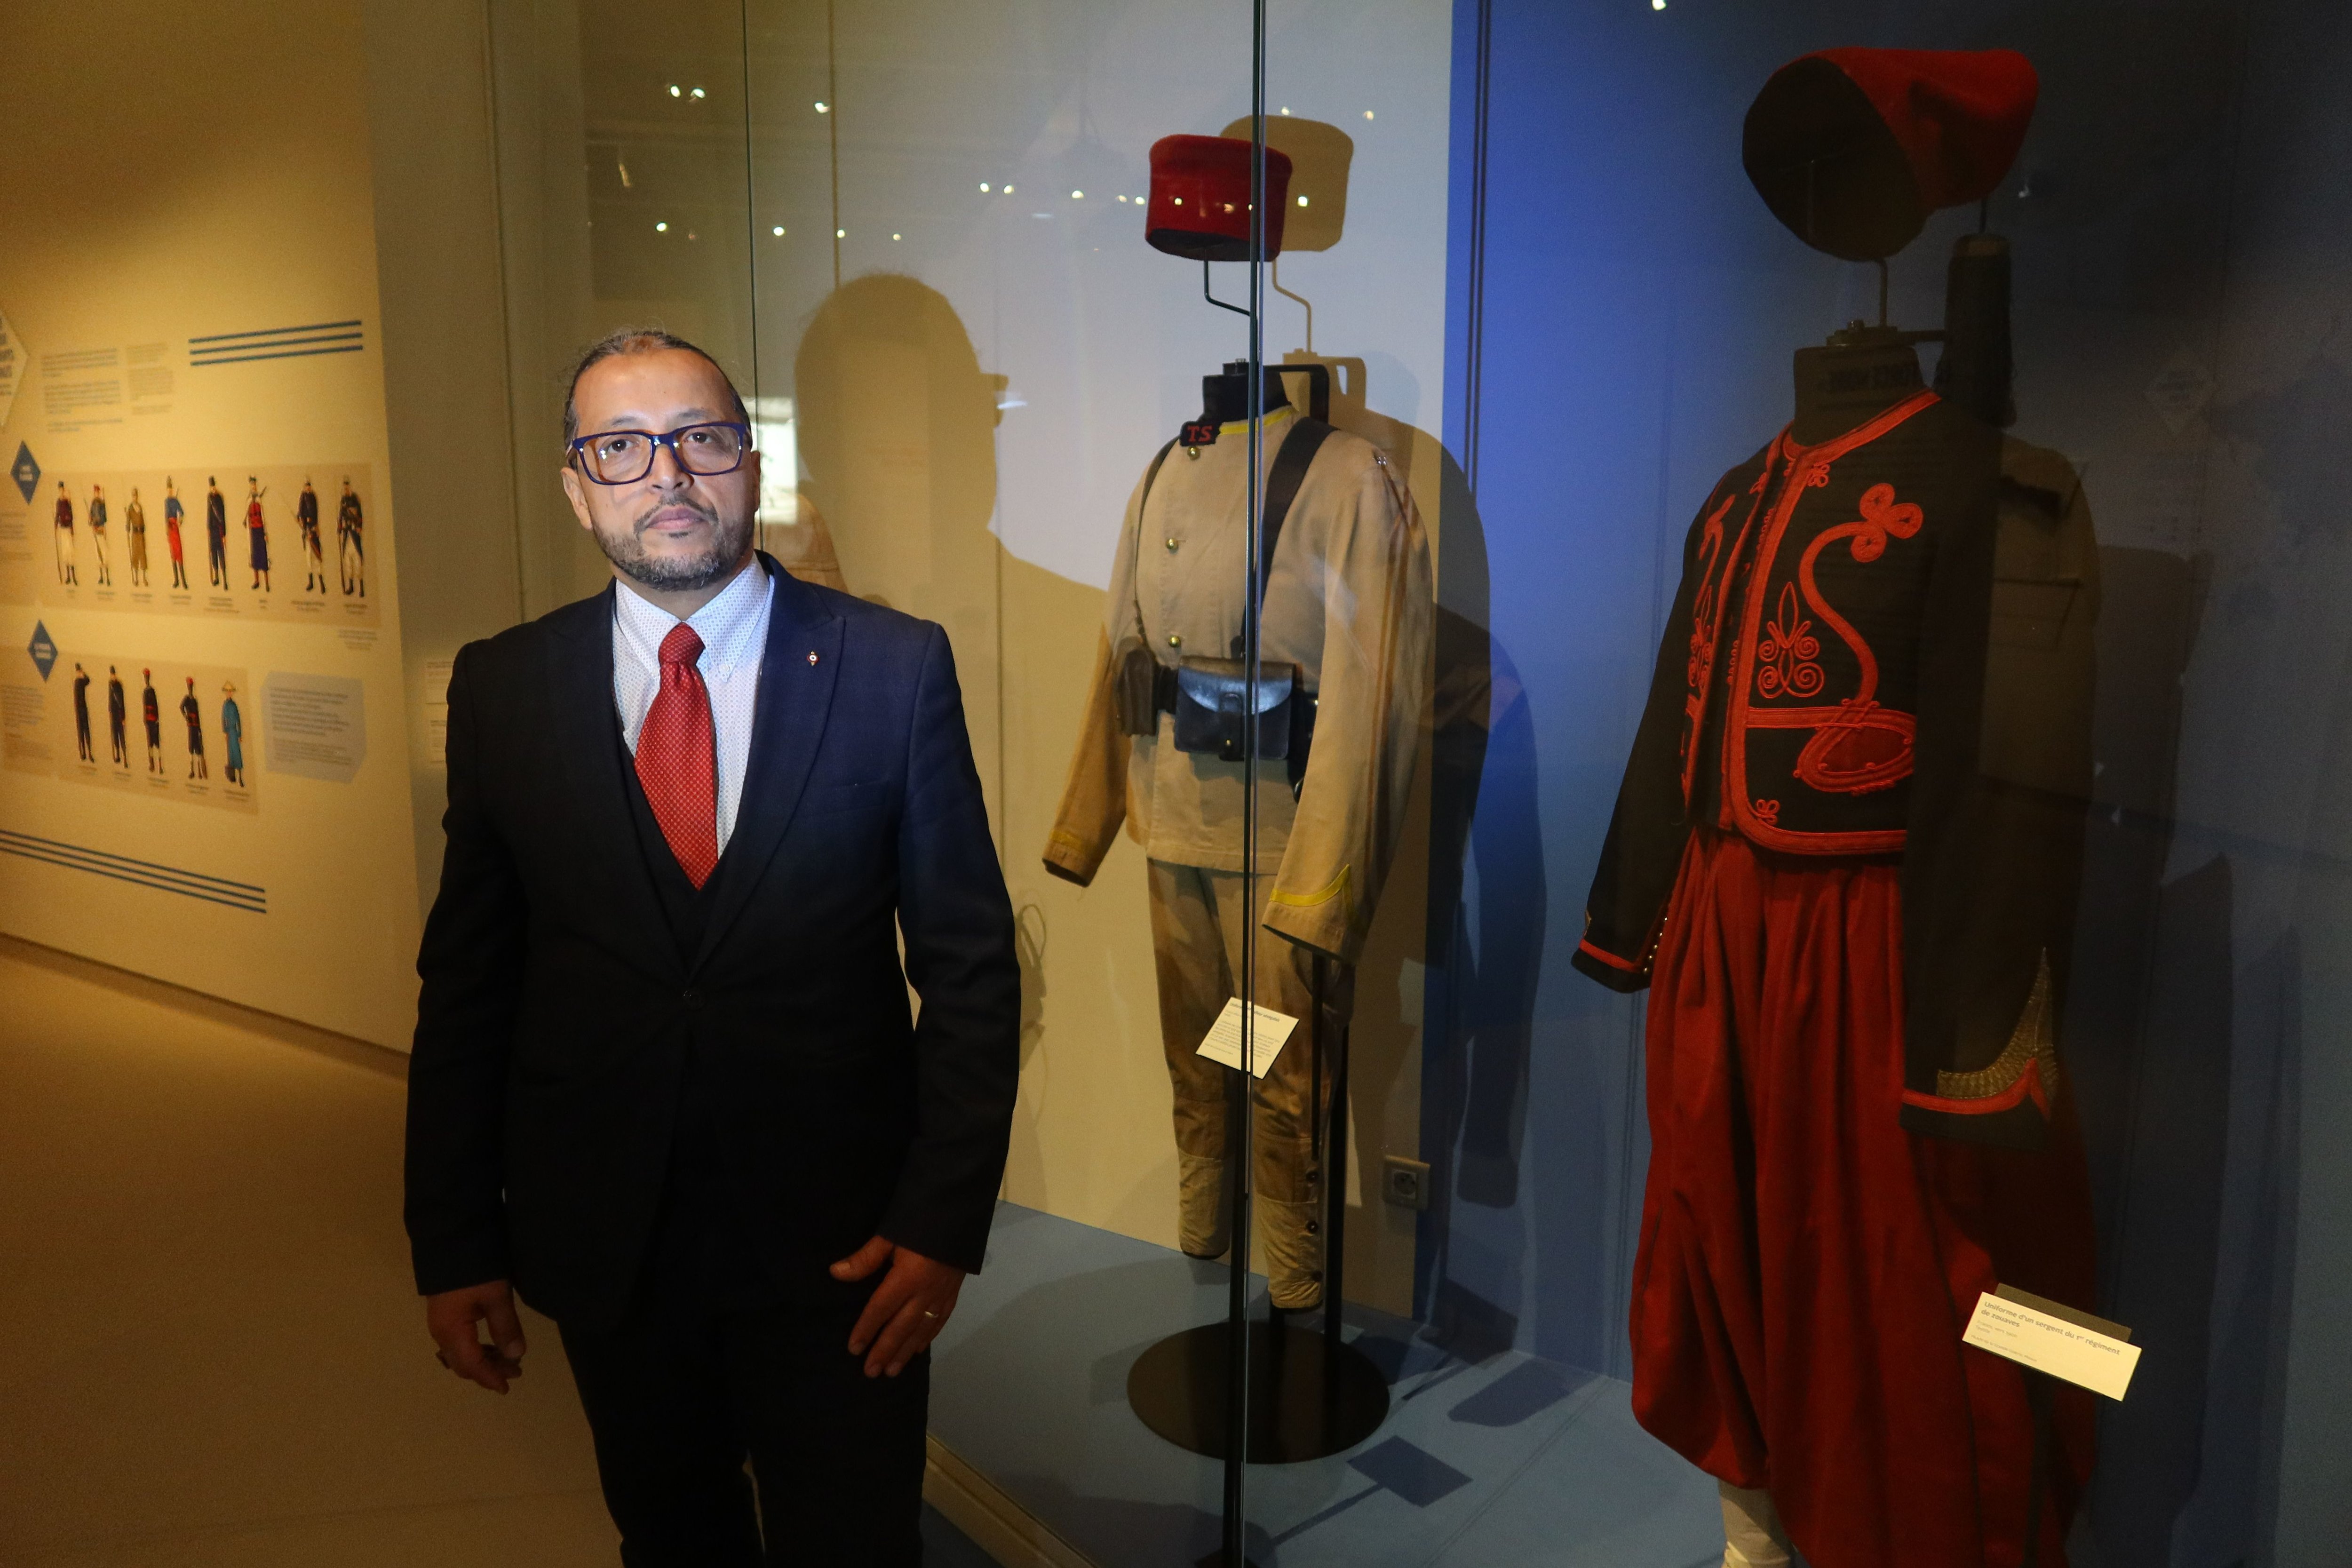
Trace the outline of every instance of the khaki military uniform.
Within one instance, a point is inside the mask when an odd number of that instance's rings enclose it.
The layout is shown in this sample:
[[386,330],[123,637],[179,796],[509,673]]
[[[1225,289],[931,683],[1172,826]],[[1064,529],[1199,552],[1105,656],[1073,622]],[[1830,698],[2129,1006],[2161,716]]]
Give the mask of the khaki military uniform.
[[[1225,1141],[1224,1071],[1195,1051],[1238,983],[1244,941],[1256,941],[1256,1002],[1306,1020],[1316,954],[1329,960],[1325,1002],[1344,1021],[1353,963],[1360,952],[1402,826],[1431,679],[1433,605],[1426,537],[1400,476],[1373,445],[1342,431],[1327,438],[1298,486],[1267,575],[1261,633],[1263,658],[1297,665],[1319,704],[1308,769],[1295,800],[1284,760],[1248,765],[1176,749],[1171,715],[1160,714],[1157,735],[1128,736],[1116,711],[1117,653],[1139,640],[1162,663],[1231,656],[1246,608],[1247,428],[1233,423],[1209,447],[1172,448],[1148,488],[1139,483],[1126,512],[1084,728],[1044,857],[1049,870],[1083,885],[1090,881],[1122,826],[1148,856],[1163,1041],[1171,1078],[1182,1194],[1179,1237],[1186,1252],[1213,1257],[1226,1247],[1222,1174]],[[1319,1171],[1315,1168],[1311,1050],[1303,1023],[1255,1093],[1255,1180],[1275,1305],[1299,1309],[1320,1300]],[[1258,800],[1255,904],[1243,845],[1243,814],[1251,790]],[[1297,416],[1288,409],[1267,417],[1262,458],[1268,472]]]

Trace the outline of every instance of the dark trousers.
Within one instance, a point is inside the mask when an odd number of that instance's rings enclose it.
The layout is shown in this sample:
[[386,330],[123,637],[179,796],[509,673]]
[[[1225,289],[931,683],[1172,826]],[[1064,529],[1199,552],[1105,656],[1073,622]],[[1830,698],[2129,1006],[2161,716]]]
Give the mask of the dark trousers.
[[845,1344],[873,1281],[843,1287],[821,1272],[802,1289],[742,1289],[740,1271],[696,1266],[706,1238],[681,1239],[670,1224],[627,1321],[611,1331],[585,1332],[558,1325],[593,1433],[604,1495],[621,1536],[625,1568],[750,1568],[856,1563],[862,1568],[919,1568],[929,1356],[919,1357],[896,1378],[868,1378]]

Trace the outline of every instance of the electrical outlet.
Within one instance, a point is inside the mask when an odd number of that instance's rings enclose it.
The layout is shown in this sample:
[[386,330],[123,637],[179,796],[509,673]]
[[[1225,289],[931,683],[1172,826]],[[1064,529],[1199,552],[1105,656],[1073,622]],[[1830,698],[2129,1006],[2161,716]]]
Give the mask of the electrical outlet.
[[1426,1211],[1430,1199],[1430,1166],[1425,1163],[1391,1154],[1385,1158],[1383,1169],[1383,1197],[1389,1205],[1416,1211]]

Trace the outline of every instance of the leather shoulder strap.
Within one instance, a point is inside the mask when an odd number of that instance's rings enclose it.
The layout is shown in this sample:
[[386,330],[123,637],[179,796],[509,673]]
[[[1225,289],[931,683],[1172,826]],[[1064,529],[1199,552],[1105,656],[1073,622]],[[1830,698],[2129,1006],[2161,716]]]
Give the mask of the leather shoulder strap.
[[1257,589],[1261,605],[1283,526],[1304,478],[1321,446],[1334,432],[1335,427],[1325,422],[1302,416],[1287,434],[1270,470],[1264,505]]
[[1171,438],[1160,448],[1149,467],[1137,504],[1136,539],[1130,563],[1130,597],[1137,636],[1141,637],[1143,621],[1139,600],[1139,569],[1143,545],[1143,521],[1152,487],[1160,471],[1177,442]]

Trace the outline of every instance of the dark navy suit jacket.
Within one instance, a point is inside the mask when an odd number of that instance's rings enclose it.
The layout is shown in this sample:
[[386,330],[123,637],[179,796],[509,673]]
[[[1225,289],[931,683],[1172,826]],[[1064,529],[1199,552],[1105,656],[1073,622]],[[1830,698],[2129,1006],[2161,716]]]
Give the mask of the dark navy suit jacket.
[[826,1266],[879,1235],[967,1270],[980,1266],[1008,1146],[1017,1076],[1020,984],[1009,903],[990,834],[948,641],[940,626],[791,578],[762,555],[775,589],[739,821],[705,894],[699,942],[688,952],[673,934],[633,823],[613,694],[612,589],[461,650],[449,685],[447,851],[417,964],[423,983],[409,1084],[405,1209],[418,1289],[429,1293],[507,1278],[541,1311],[585,1327],[622,1314],[656,1225],[690,1057],[745,1239],[775,1280],[823,1290]]

